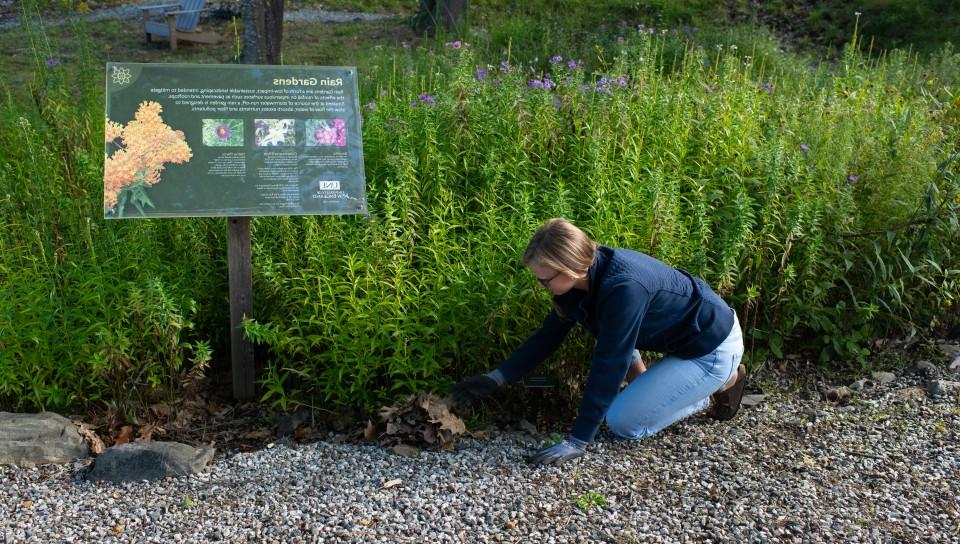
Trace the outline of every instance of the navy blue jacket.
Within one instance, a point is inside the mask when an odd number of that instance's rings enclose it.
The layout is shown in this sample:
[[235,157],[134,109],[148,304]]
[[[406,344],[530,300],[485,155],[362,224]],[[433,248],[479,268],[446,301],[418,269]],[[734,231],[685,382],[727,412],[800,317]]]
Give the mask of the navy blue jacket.
[[539,330],[496,369],[509,382],[517,380],[538,365],[557,349],[577,322],[584,326],[597,340],[584,393],[571,436],[586,442],[592,441],[628,370],[634,349],[659,352],[686,359],[700,357],[716,349],[731,332],[735,313],[704,281],[640,252],[600,246],[589,272],[589,291],[574,289],[554,297],[555,307],[547,316]]

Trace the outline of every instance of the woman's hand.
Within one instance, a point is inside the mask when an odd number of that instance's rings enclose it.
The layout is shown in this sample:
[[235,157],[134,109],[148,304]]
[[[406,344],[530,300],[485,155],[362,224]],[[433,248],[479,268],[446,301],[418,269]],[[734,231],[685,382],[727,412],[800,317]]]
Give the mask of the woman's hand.
[[542,449],[528,461],[534,465],[558,465],[566,461],[583,456],[586,452],[587,443],[571,436],[567,439],[551,446],[546,447]]
[[469,404],[486,397],[493,393],[500,386],[495,380],[487,375],[475,375],[464,379],[452,387],[451,392],[451,396],[454,403],[458,405]]

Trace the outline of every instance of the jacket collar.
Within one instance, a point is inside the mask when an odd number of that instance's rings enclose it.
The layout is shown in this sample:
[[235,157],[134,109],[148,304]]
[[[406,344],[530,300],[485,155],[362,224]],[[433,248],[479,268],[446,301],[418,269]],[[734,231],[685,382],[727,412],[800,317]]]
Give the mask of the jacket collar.
[[591,299],[595,296],[600,284],[600,281],[604,276],[613,254],[613,249],[601,245],[596,249],[594,262],[588,271],[589,283],[589,287],[588,291]]

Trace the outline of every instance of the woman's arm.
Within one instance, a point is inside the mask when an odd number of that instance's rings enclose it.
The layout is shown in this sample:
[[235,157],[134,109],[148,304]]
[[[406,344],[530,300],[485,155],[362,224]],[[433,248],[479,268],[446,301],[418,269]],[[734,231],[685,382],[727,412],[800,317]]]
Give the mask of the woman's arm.
[[490,374],[502,376],[505,384],[518,380],[540,364],[560,346],[576,322],[572,320],[561,319],[554,308],[545,318],[540,328]]

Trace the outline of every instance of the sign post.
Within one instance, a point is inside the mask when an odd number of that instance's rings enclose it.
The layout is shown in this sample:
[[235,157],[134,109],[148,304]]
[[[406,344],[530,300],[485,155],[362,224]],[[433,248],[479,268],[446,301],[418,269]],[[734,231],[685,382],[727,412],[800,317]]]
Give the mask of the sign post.
[[243,337],[240,323],[244,317],[252,317],[252,271],[250,249],[250,216],[368,214],[365,189],[360,115],[356,68],[348,67],[107,63],[104,186],[104,214],[107,219],[199,217],[228,217],[228,248],[231,307],[231,339],[235,398],[250,399],[254,394],[253,347]]

